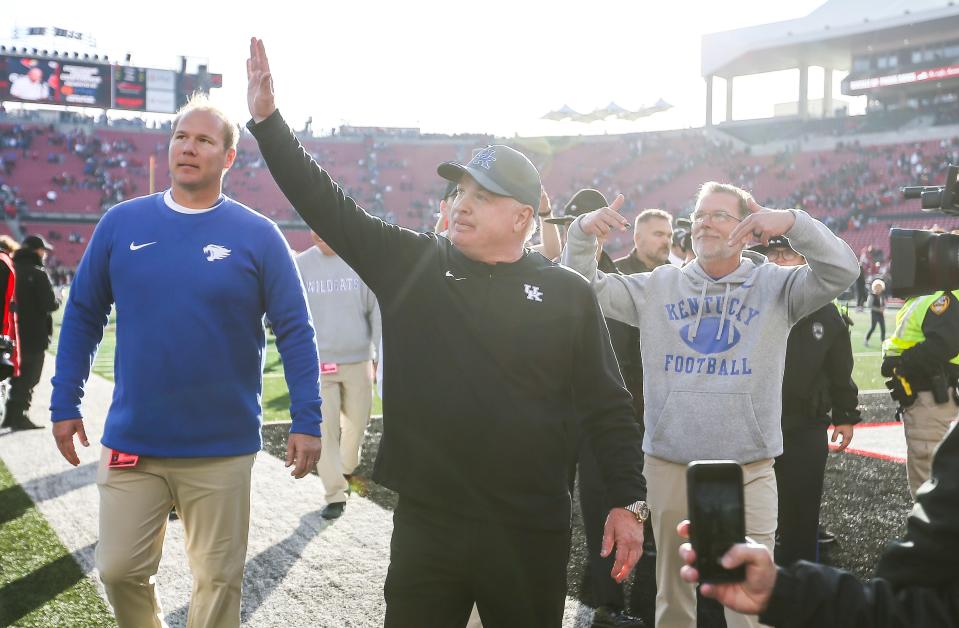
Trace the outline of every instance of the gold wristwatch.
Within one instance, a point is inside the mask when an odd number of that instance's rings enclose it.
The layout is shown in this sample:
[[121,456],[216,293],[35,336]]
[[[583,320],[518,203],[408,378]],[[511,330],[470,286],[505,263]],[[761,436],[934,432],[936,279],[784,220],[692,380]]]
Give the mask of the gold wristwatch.
[[627,510],[633,514],[636,519],[640,524],[644,524],[646,520],[648,520],[650,516],[650,511],[646,501],[638,501],[624,507]]

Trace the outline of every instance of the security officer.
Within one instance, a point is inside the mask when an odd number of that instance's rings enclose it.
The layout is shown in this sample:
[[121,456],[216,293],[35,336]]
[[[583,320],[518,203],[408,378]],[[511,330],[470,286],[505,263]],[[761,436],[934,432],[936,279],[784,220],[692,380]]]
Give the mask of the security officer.
[[[587,562],[583,579],[595,610],[592,628],[640,628],[646,625],[640,618],[630,615],[626,606],[624,585],[614,581],[610,575],[613,557],[600,558],[600,548],[605,520],[609,510],[607,494],[598,463],[588,442],[582,442],[578,464],[580,504],[587,544]],[[642,427],[643,406],[642,387],[642,368],[639,347],[639,329],[607,317],[610,339],[626,386],[632,395],[638,424]],[[549,223],[565,228],[578,216],[603,207],[607,207],[609,203],[600,191],[588,188],[579,190],[565,205],[561,215],[544,219]],[[653,606],[655,583],[654,578],[649,578],[645,584],[646,590],[637,582],[632,588],[630,606],[633,612],[641,612],[652,620],[654,612]],[[619,273],[617,263],[600,247],[598,251],[598,266],[605,273]],[[654,555],[647,546],[637,568],[637,576],[647,571],[654,573],[648,566]],[[645,535],[646,540],[651,539],[651,530],[647,524]],[[645,598],[648,608],[641,609]]]
[[[788,565],[798,560],[818,561],[817,535],[825,469],[828,450],[827,429],[830,423],[834,425],[832,442],[842,439],[839,450],[844,450],[852,440],[855,424],[859,422],[858,389],[852,378],[853,358],[848,326],[836,304],[830,303],[795,323],[788,338],[784,373],[782,423],[784,446],[783,454],[776,458],[775,469],[779,499],[778,541],[775,553],[776,563]],[[806,264],[805,258],[791,247],[786,237],[769,238],[768,246],[756,245],[752,250],[765,254],[769,262],[785,267]]]
[[940,292],[908,299],[897,314],[895,332],[883,344],[882,376],[890,378],[886,383],[894,400],[900,403],[899,415],[903,419],[907,448],[907,473],[911,495],[915,498],[917,490],[929,477],[933,451],[946,434],[952,421],[959,417],[956,388],[959,364],[959,292]]

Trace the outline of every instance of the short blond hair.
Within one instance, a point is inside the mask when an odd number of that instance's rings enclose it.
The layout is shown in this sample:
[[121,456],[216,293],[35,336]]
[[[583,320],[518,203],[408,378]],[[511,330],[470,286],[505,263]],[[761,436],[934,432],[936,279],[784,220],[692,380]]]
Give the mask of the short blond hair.
[[19,250],[20,246],[18,242],[9,235],[0,235],[0,251],[2,251],[11,254]]
[[227,150],[237,148],[239,137],[239,126],[221,108],[213,104],[206,93],[195,91],[188,100],[176,113],[172,128],[175,133],[181,119],[186,115],[195,111],[202,111],[207,112],[220,119],[224,127],[224,145]]
[[748,202],[752,199],[752,195],[748,192],[734,185],[713,181],[709,181],[702,184],[698,193],[695,206],[698,210],[704,198],[710,194],[717,193],[729,194],[737,198],[738,202],[739,215],[742,217],[747,216],[750,212]]

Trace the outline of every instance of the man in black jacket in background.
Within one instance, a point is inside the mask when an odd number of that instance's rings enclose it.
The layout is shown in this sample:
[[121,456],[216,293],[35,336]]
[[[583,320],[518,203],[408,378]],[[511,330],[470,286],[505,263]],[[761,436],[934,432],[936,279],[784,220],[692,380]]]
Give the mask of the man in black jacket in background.
[[465,625],[475,601],[485,628],[561,626],[565,601],[571,515],[569,480],[580,433],[593,444],[608,488],[611,505],[602,546],[606,556],[615,548],[614,577],[622,582],[642,553],[642,521],[648,514],[641,470],[643,452],[628,393],[624,387],[599,306],[588,284],[578,275],[523,247],[533,231],[542,188],[537,170],[521,153],[504,146],[485,147],[465,165],[446,162],[437,171],[458,186],[450,213],[449,238],[412,232],[372,217],[356,205],[302,147],[275,107],[268,60],[262,42],[253,38],[248,62],[250,129],[277,184],[306,223],[329,244],[376,294],[382,312],[384,366],[384,427],[372,479],[399,493],[385,593],[387,627],[428,626],[441,628]]
[[[640,628],[646,625],[640,618],[629,614],[630,610],[646,616],[651,624],[654,618],[655,576],[645,582],[646,588],[638,581],[639,569],[635,583],[631,588],[630,604],[627,608],[623,583],[615,581],[610,575],[614,557],[601,558],[600,551],[605,520],[610,508],[602,475],[590,442],[584,441],[581,446],[578,467],[579,501],[587,547],[587,555],[584,577],[584,588],[595,609],[592,628]],[[606,323],[613,348],[627,389],[632,394],[636,421],[642,435],[643,400],[642,394],[642,370],[638,328],[607,318]],[[561,225],[565,228],[578,216],[610,205],[604,195],[596,189],[586,188],[577,191],[564,207],[561,216],[546,219],[545,222]],[[599,269],[606,273],[620,273],[617,265],[603,249],[604,240],[600,240],[597,252]],[[650,527],[647,521],[643,536],[648,545],[641,560],[647,563],[655,558],[649,554]],[[654,565],[647,565],[650,574],[654,573]],[[647,608],[641,608],[645,600]],[[643,264],[638,258],[635,263]]]
[[52,314],[60,305],[44,265],[46,254],[54,249],[40,236],[32,235],[25,238],[20,249],[15,252],[13,258],[16,277],[16,299],[20,346],[20,375],[12,379],[3,425],[15,430],[38,429],[42,427],[31,422],[27,415],[31,405],[34,387],[40,381],[46,350],[50,343],[53,329]]
[[[784,444],[783,454],[776,458],[775,469],[779,499],[779,523],[775,556],[778,564],[788,565],[798,560],[818,561],[818,530],[826,461],[828,453],[827,430],[831,422],[834,426],[832,441],[836,442],[841,437],[840,452],[848,446],[853,436],[854,425],[860,421],[858,406],[858,389],[852,378],[853,358],[848,328],[835,304],[830,303],[795,323],[788,337],[783,384],[782,424]],[[750,248],[767,256],[769,261],[780,266],[798,266],[806,263],[802,255],[791,248],[787,237],[770,238],[767,246],[757,245]]]

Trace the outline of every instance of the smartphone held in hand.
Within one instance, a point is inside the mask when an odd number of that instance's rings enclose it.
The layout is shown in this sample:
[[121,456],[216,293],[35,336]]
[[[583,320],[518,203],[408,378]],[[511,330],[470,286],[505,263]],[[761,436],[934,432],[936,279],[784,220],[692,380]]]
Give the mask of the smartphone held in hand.
[[730,570],[723,568],[720,561],[724,555],[734,544],[745,542],[745,514],[742,469],[738,463],[731,461],[692,461],[687,467],[687,491],[690,526],[690,539],[696,555],[696,565],[701,583],[723,583],[745,581],[745,570],[743,566]]

